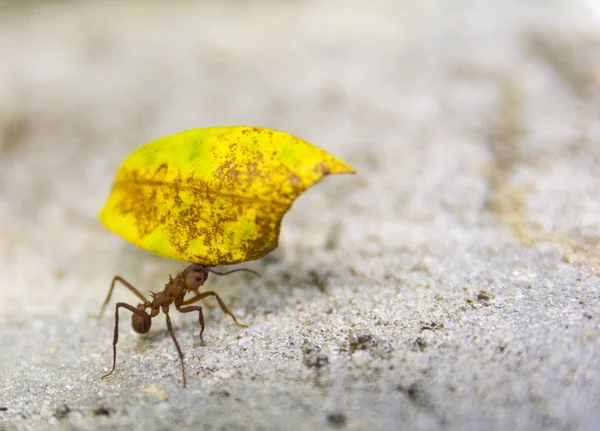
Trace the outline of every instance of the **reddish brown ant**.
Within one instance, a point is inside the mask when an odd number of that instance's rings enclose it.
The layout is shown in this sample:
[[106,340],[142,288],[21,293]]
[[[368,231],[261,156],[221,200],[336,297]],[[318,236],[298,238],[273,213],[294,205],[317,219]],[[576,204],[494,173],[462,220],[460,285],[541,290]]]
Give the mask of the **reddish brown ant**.
[[[118,281],[143,301],[135,307],[129,304],[121,302],[116,304],[115,313],[115,321],[113,345],[113,358],[112,369],[102,379],[112,374],[116,365],[116,348],[118,337],[119,308],[122,307],[132,312],[132,327],[137,333],[144,334],[150,330],[152,318],[157,316],[162,311],[166,317],[167,328],[177,350],[181,364],[183,380],[183,388],[187,385],[182,351],[174,334],[169,314],[169,305],[174,304],[177,311],[187,313],[196,311],[199,313],[200,337],[201,346],[206,346],[203,339],[204,321],[202,306],[188,306],[210,296],[215,297],[224,313],[232,317],[235,323],[242,328],[248,326],[241,324],[227,307],[215,291],[197,292],[199,288],[205,283],[210,272],[217,275],[227,275],[235,272],[246,271],[260,277],[259,273],[249,269],[237,269],[223,273],[215,271],[209,266],[205,266],[198,264],[191,264],[174,278],[169,275],[169,281],[161,292],[149,292],[153,301],[149,301],[131,284],[118,275],[113,278],[108,295],[97,318],[100,318],[111,297],[116,282]],[[184,301],[185,294],[193,292],[196,295]],[[149,313],[145,309],[150,309]]]

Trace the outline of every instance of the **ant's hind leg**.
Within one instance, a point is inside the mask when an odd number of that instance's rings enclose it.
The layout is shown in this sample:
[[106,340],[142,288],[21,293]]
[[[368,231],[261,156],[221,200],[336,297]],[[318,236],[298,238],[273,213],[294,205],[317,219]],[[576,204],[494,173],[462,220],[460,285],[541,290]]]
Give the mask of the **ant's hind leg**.
[[225,314],[231,316],[234,321],[238,326],[246,328],[247,325],[242,324],[238,321],[234,315],[228,308],[216,292],[212,291],[207,291],[209,292],[204,292],[197,295],[183,302],[181,305],[188,305],[203,299],[209,296],[213,296],[216,297],[220,307]]
[[148,301],[143,294],[138,291],[134,286],[118,275],[116,275],[113,279],[106,299],[103,304],[100,312],[97,316],[99,320],[109,302],[112,295],[113,290],[117,281],[121,282],[121,284],[137,296],[143,303],[147,303]]
[[116,348],[118,341],[118,332],[119,314],[118,316],[119,307],[125,308],[141,318],[142,320],[147,321],[151,320],[150,316],[146,313],[126,303],[117,303],[115,309],[115,324],[114,328],[113,349],[113,356],[112,369],[106,374],[101,377],[102,380],[107,377],[113,373],[115,369],[116,365]]

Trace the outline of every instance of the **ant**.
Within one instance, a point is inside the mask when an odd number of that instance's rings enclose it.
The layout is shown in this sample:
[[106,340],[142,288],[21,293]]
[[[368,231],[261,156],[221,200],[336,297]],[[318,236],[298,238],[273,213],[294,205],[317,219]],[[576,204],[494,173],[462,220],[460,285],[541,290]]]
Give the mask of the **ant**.
[[[199,315],[200,333],[200,341],[202,346],[206,345],[203,339],[204,323],[203,311],[201,306],[191,306],[189,305],[213,295],[217,300],[219,305],[225,314],[231,316],[235,323],[242,328],[248,325],[241,324],[227,307],[215,291],[198,292],[199,287],[205,283],[210,272],[217,275],[226,275],[236,272],[247,271],[261,278],[261,273],[248,269],[242,268],[222,273],[215,271],[209,266],[197,264],[191,264],[174,278],[169,275],[169,281],[161,292],[149,292],[153,301],[149,301],[134,286],[118,275],[113,278],[108,295],[102,306],[98,319],[101,317],[111,297],[114,288],[117,281],[118,281],[143,301],[135,307],[123,302],[116,303],[115,314],[115,321],[113,345],[113,361],[111,371],[100,378],[104,379],[114,372],[116,364],[116,347],[118,340],[119,307],[122,307],[132,312],[132,326],[135,332],[142,334],[148,333],[151,327],[151,319],[156,316],[162,311],[166,317],[167,328],[177,350],[181,365],[183,380],[183,387],[186,388],[186,377],[182,352],[174,333],[169,315],[169,306],[174,304],[176,310],[182,313],[187,313],[197,311]],[[188,292],[196,295],[188,299],[183,299]],[[149,313],[145,309],[150,309]]]

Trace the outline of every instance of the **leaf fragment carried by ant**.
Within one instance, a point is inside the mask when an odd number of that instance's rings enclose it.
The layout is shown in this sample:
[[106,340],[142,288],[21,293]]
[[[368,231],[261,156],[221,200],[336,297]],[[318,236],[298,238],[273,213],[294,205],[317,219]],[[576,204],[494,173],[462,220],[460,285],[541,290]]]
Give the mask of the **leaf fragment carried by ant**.
[[112,192],[100,214],[100,219],[106,227],[139,247],[164,257],[207,265],[227,265],[260,258],[277,247],[282,218],[298,195],[328,174],[355,173],[353,168],[311,144],[286,133],[263,128],[243,126],[233,126],[190,130],[156,140],[135,150],[124,160],[117,173]]

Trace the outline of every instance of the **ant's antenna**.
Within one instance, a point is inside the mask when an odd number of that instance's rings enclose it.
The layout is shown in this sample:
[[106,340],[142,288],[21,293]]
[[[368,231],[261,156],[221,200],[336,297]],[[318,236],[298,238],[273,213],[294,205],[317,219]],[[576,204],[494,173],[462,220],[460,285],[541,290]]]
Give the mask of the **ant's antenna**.
[[240,272],[245,271],[243,272],[248,272],[258,277],[262,277],[262,275],[258,272],[250,269],[244,268],[239,268],[226,272],[218,272],[212,269],[209,269],[210,272],[214,274],[222,276],[232,274],[230,273]]

